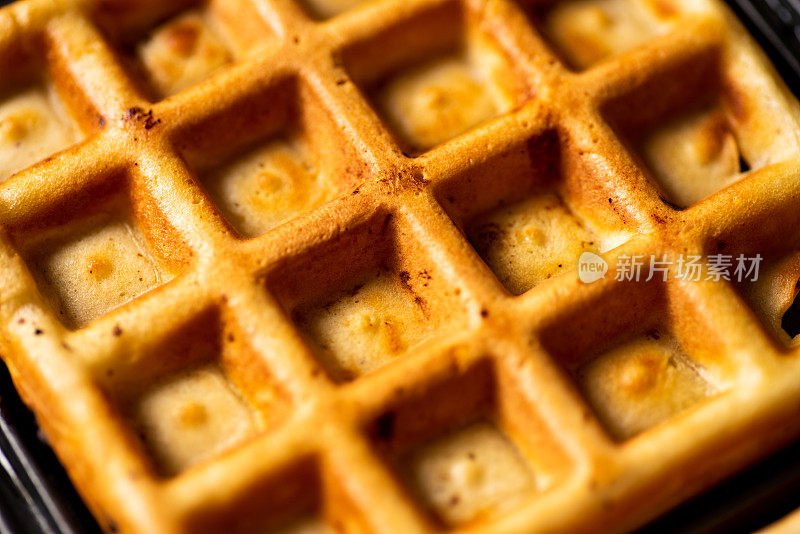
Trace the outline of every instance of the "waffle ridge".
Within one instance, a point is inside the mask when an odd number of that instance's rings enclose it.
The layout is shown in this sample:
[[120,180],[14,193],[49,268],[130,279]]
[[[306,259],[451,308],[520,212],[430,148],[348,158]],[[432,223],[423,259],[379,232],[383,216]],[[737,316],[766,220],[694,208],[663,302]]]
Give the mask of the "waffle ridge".
[[[548,193],[535,209],[555,210],[581,238],[575,249],[601,252],[612,272],[625,255],[744,254],[786,259],[800,244],[800,108],[764,57],[721,1],[630,1],[656,14],[658,31],[633,47],[584,67],[584,56],[559,53],[559,35],[545,27],[555,3],[505,0],[376,0],[333,15],[309,0],[212,0],[208,3],[107,0],[22,0],[0,11],[0,70],[21,73],[6,90],[44,82],[54,87],[84,139],[0,182],[0,329],[3,355],[17,387],[102,528],[108,532],[250,532],[296,525],[307,516],[341,532],[628,532],[800,435],[796,409],[800,394],[798,349],[773,326],[782,314],[731,282],[577,280],[569,249],[553,256],[539,277],[508,281],[474,232],[502,227],[507,206]],[[450,451],[435,441],[465,428],[464,439],[497,429],[516,456],[503,461],[528,469],[499,500],[471,515],[446,510],[464,503],[426,495],[405,472],[423,446],[446,458]],[[749,168],[710,191],[674,197],[650,165],[644,136],[697,106],[718,109],[732,130],[708,151],[721,154],[733,141]],[[387,113],[392,77],[442,54],[477,62],[487,117],[454,127],[445,139],[414,136],[403,116]],[[288,138],[289,153],[306,157],[293,179],[316,173],[327,194],[304,207],[302,198],[256,230],[224,217],[239,190],[210,186],[221,166],[275,138]],[[221,45],[208,78],[176,91],[146,74],[153,64],[136,60],[140,42],[162,23],[195,11],[211,28],[203,46]],[[664,376],[664,392],[689,376],[693,393],[676,400],[658,420],[608,423],[593,403],[629,402],[596,390],[592,377],[607,371],[633,394]],[[656,347],[642,366],[618,370],[597,356],[625,351],[627,345]],[[352,331],[368,337],[359,350],[381,353],[381,361],[361,362],[357,354],[335,361],[341,344],[355,343]],[[794,299],[798,277],[781,268],[764,271]],[[225,428],[218,447],[203,451],[203,424]],[[47,267],[67,257],[68,271]],[[83,241],[85,235],[102,235],[99,245]],[[336,311],[356,303],[354,317]]]

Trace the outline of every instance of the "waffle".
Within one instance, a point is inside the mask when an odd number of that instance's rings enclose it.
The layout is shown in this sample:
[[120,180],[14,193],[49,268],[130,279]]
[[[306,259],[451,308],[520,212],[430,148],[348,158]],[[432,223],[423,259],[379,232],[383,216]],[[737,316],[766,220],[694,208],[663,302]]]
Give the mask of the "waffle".
[[[717,1],[354,0],[70,1],[22,0],[0,11],[0,179],[0,340],[14,381],[98,522],[106,532],[598,532],[628,532],[800,435],[797,333],[792,321],[800,271],[799,106],[731,13]],[[711,256],[763,256],[757,283],[676,277],[679,255]],[[626,261],[636,256],[675,261],[650,282],[613,276]],[[579,280],[578,258],[587,253],[608,265],[593,284]]]

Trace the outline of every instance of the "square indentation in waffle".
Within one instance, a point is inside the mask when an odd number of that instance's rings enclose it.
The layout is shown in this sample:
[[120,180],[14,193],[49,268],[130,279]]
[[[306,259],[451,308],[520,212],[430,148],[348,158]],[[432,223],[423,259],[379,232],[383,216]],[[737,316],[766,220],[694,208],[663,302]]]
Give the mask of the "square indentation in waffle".
[[[246,123],[230,124],[231,118],[221,117],[199,126],[177,141],[202,184],[224,216],[239,234],[246,237],[255,237],[296,216],[320,206],[364,178],[350,158],[353,152],[336,128],[332,119],[310,88],[299,80],[288,80],[277,84],[267,92],[237,105],[246,107]],[[228,117],[239,110],[228,110]]]
[[781,164],[768,167],[720,195],[722,206],[743,194],[737,189],[742,188],[748,196],[753,188],[778,191],[777,196],[766,195],[753,202],[753,210],[748,216],[736,217],[707,233],[701,252],[705,261],[716,260],[723,274],[718,283],[731,286],[750,308],[772,338],[787,355],[795,353],[800,342],[800,260],[800,212],[795,201],[787,199],[788,183],[794,180],[794,172]]
[[561,154],[559,140],[555,132],[546,132],[537,136],[526,145],[516,147],[440,185],[437,194],[440,202],[465,233],[478,253],[510,293],[518,296],[543,281],[575,270],[581,253],[585,251],[604,252],[624,242],[629,234],[616,213],[609,209],[608,199],[597,197],[588,200],[597,204],[598,211],[593,219],[588,214],[592,211],[582,209],[585,181],[580,178],[593,171],[574,154]]
[[527,93],[496,38],[478,20],[479,16],[457,2],[449,2],[432,10],[428,10],[387,30],[383,33],[352,45],[344,51],[345,66],[379,115],[387,123],[406,152],[413,155],[424,152],[508,111],[525,98]]
[[228,381],[218,364],[205,364],[162,378],[146,390],[134,402],[132,417],[133,423],[161,471],[167,475],[172,475],[218,452],[229,448],[253,434],[255,427],[252,414],[236,388]]
[[308,14],[315,19],[320,20],[324,20],[330,18],[367,3],[371,0],[298,0]]
[[194,533],[214,533],[249,534],[255,532],[268,532],[272,534],[314,534],[359,533],[368,531],[348,492],[318,457],[301,457],[277,468],[259,479],[238,489],[231,501],[213,502],[193,512],[187,522],[187,530]]
[[268,27],[256,28],[260,19],[244,1],[237,0],[231,1],[213,0],[205,2],[184,0],[180,2],[166,2],[158,5],[154,2],[146,2],[138,6],[130,2],[121,1],[104,5],[97,14],[97,19],[116,48],[134,80],[148,97],[154,100],[161,99],[188,89],[235,62],[254,43],[246,40],[258,41],[253,34],[262,32],[268,36]]
[[52,82],[47,77],[41,76],[32,81],[27,80],[13,84],[13,86],[0,88],[0,181],[78,142],[83,136],[76,123],[65,106]]
[[654,38],[668,30],[668,23],[679,13],[669,0],[569,0],[541,2],[534,0],[518,0],[534,22],[568,66],[575,70],[583,70],[603,60],[626,52]]
[[274,383],[263,362],[251,348],[235,324],[223,324],[217,310],[203,314],[179,328],[158,343],[144,348],[137,347],[110,360],[99,363],[95,371],[122,416],[131,436],[135,435],[156,475],[170,477],[240,444],[260,431],[281,420],[286,397]]
[[[768,254],[764,256],[755,281],[750,276],[737,285],[755,312],[773,336],[787,347],[794,347],[800,344],[800,288],[800,246],[793,250],[777,254]],[[732,275],[737,261],[732,259],[734,266],[731,270]],[[745,256],[752,259],[755,254]]]
[[65,200],[65,205],[55,207],[56,211],[35,222],[35,226],[20,229],[15,235],[17,244],[41,292],[62,324],[71,329],[81,328],[101,316],[170,280],[176,273],[170,259],[158,256],[142,229],[142,221],[137,219],[129,197],[117,191],[110,193],[91,189],[82,197]]
[[706,256],[718,255],[726,266],[724,277],[747,303],[772,337],[785,348],[796,348],[800,342],[800,245],[797,229],[797,217],[795,205],[788,203],[777,208],[764,206],[756,218],[743,219],[723,233],[706,242]]
[[626,340],[577,369],[575,375],[580,388],[604,424],[615,438],[626,439],[634,436],[686,409],[706,398],[710,391],[709,385],[697,372],[696,365],[683,350],[675,338],[661,329],[654,328]]
[[291,265],[274,276],[271,287],[281,300],[299,329],[305,334],[317,357],[334,381],[349,381],[389,363],[431,337],[466,323],[465,306],[458,296],[461,290],[451,288],[450,282],[429,255],[427,250],[400,218],[383,212],[322,247],[308,252]]
[[480,524],[518,506],[528,498],[555,485],[569,470],[570,461],[522,396],[515,378],[496,370],[489,359],[474,362],[464,369],[451,369],[451,377],[441,377],[391,406],[366,428],[375,447],[408,491],[429,514],[435,524],[449,527]]
[[611,437],[618,441],[628,440],[675,418],[725,389],[736,374],[736,364],[726,359],[722,343],[700,307],[691,302],[690,291],[676,284],[666,288],[662,283],[652,280],[619,285],[607,294],[580,304],[582,309],[568,312],[555,324],[544,329],[542,338],[544,346],[564,368]]
[[691,64],[684,63],[657,73],[649,80],[604,105],[603,112],[606,118],[656,183],[662,199],[677,209],[690,207],[740,179],[751,170],[749,162],[765,161],[764,156],[751,150],[746,154],[741,142],[749,137],[742,120],[744,112],[742,98],[733,82],[725,82],[718,61],[717,51],[707,51],[694,57]]

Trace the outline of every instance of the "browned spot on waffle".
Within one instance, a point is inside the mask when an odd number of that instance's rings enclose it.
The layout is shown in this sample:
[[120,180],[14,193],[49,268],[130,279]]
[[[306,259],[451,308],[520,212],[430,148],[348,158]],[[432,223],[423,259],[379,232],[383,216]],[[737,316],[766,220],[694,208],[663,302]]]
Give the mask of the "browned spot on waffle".
[[695,142],[698,163],[705,165],[718,158],[724,147],[726,140],[730,138],[731,132],[730,128],[726,119],[722,114],[717,113],[710,116],[699,126],[696,134],[698,138]]
[[648,0],[648,2],[651,6],[651,8],[656,15],[657,16],[662,19],[670,19],[679,15],[680,11],[673,0]]
[[161,119],[154,117],[152,108],[146,111],[139,107],[133,107],[128,110],[126,119],[140,122],[146,130],[149,130],[161,123]]
[[194,20],[183,20],[169,27],[165,32],[164,38],[167,42],[169,47],[175,54],[186,57],[191,55],[196,50],[198,39],[202,30],[198,21]]

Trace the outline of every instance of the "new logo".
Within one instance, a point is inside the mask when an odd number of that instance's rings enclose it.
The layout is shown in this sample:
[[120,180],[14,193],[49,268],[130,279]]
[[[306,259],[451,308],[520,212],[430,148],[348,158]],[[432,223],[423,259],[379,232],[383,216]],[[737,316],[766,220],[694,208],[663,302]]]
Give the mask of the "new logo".
[[584,283],[588,284],[593,283],[605,277],[608,271],[608,263],[601,257],[595,253],[589,251],[585,251],[580,256],[578,264],[578,278]]

